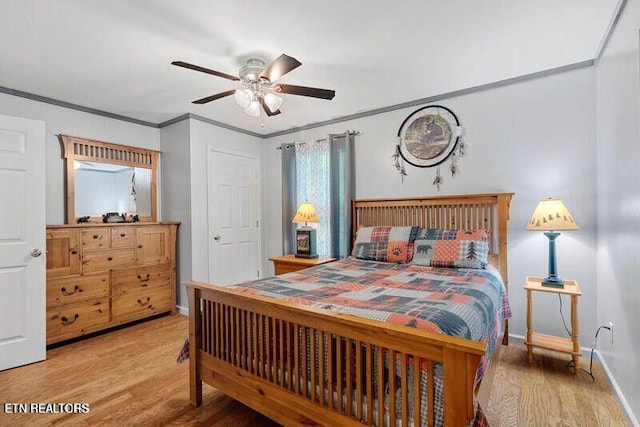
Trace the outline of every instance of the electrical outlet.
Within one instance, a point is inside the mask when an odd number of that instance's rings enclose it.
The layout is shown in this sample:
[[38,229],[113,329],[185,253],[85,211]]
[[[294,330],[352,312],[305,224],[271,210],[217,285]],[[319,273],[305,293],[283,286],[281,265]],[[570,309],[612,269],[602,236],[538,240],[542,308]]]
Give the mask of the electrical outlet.
[[613,345],[614,337],[613,330],[614,326],[613,322],[610,321],[608,325],[609,325],[610,331],[610,341],[611,345]]

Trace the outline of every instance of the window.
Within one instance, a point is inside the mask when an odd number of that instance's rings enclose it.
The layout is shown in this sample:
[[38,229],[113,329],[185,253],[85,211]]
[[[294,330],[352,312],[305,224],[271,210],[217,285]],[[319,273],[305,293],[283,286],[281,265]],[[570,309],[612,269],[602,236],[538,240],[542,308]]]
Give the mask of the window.
[[290,223],[299,204],[306,201],[314,204],[320,223],[309,225],[317,227],[317,253],[322,256],[345,257],[350,253],[351,243],[350,227],[351,223],[351,210],[350,205],[354,192],[353,144],[354,134],[347,132],[343,134],[333,135],[301,143],[282,144],[283,197],[283,248],[285,253],[293,253],[295,230],[298,225]]

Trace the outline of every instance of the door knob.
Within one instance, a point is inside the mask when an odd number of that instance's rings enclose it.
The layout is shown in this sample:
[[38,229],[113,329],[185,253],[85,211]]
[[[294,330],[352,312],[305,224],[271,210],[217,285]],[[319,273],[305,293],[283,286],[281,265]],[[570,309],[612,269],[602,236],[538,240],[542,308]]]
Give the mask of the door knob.
[[41,250],[36,248],[37,249],[33,249],[30,254],[31,254],[32,257],[38,257],[42,254]]
[[216,235],[215,237],[214,235],[214,240],[218,241],[222,238],[221,237],[220,235]]

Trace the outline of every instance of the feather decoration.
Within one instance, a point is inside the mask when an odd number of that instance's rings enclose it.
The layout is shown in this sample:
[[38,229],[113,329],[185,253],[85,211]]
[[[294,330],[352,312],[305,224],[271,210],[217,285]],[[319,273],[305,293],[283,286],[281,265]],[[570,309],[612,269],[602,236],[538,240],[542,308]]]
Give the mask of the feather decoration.
[[455,178],[459,170],[458,168],[457,161],[456,153],[454,151],[451,156],[451,159],[450,170],[452,178]]
[[458,153],[460,156],[464,156],[466,153],[466,144],[464,140],[464,139],[461,138],[458,144]]
[[394,153],[392,156],[393,161],[393,165],[398,171],[401,176],[403,182],[403,177],[407,175],[403,160],[400,154],[400,147],[398,144]]
[[439,165],[436,170],[436,176],[433,181],[433,185],[436,186],[438,192],[440,191],[440,187],[442,183],[442,178],[440,174],[440,170]]

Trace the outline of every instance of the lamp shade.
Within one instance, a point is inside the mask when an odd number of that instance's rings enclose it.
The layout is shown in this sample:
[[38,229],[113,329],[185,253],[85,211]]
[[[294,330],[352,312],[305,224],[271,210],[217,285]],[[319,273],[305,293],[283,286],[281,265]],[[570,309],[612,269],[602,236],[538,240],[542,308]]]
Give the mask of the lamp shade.
[[244,108],[245,113],[251,116],[256,117],[260,116],[260,106],[258,102],[254,100],[253,99],[245,109]]
[[292,221],[294,223],[309,222],[313,222],[318,223],[319,219],[313,206],[310,202],[305,202],[300,205]]
[[281,105],[283,101],[284,100],[280,97],[270,92],[263,97],[265,103],[271,112],[274,113],[278,110]]
[[575,230],[579,229],[577,224],[561,200],[557,199],[547,199],[539,202],[525,230],[538,231],[556,231]]
[[248,89],[237,89],[234,94],[234,98],[237,104],[243,109],[248,107],[252,99],[252,92]]

